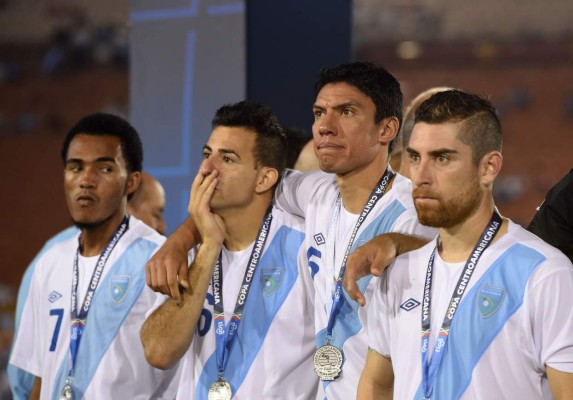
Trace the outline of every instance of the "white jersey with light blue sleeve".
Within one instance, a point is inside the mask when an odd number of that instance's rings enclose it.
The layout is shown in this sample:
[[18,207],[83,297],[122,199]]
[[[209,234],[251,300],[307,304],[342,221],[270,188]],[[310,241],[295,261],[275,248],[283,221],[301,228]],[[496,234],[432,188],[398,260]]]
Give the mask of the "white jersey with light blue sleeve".
[[[37,264],[42,255],[56,244],[66,240],[78,234],[79,230],[75,227],[70,227],[55,235],[46,242],[43,247],[27,268],[23,276],[18,293],[15,317],[14,335],[13,344],[15,343],[18,334],[22,311],[25,303],[27,301],[31,279]],[[9,363],[7,370],[10,386],[14,400],[27,400],[35,380],[35,376]]]
[[[570,309],[573,302],[573,266],[566,256],[534,235],[510,221],[507,232],[483,252],[454,316],[435,381],[432,398],[472,400],[485,399],[517,399],[532,400],[553,398],[546,373],[546,366],[568,373],[573,373],[573,314]],[[421,362],[421,319],[425,278],[429,260],[436,242],[432,241],[428,245],[399,257],[380,281],[369,315],[369,344],[378,353],[391,359],[394,372],[394,397],[401,399],[419,399],[423,398]],[[433,271],[431,294],[431,330],[429,349],[433,349],[450,301],[465,263],[447,263],[436,253]]]
[[[177,368],[167,371],[161,371],[150,366],[145,359],[139,335],[147,310],[151,308],[156,296],[145,284],[145,262],[163,242],[164,238],[135,218],[131,217],[128,229],[109,256],[91,305],[86,326],[78,353],[73,383],[75,398],[173,399],[176,391]],[[68,370],[70,335],[70,311],[73,263],[78,244],[78,232],[70,237],[55,244],[39,257],[31,278],[29,293],[22,310],[20,324],[10,361],[12,365],[42,379],[41,398],[59,398]],[[80,279],[89,279],[95,267],[94,263],[88,269],[79,271]],[[79,292],[79,300],[83,301],[85,293]]]
[[[274,207],[273,218],[267,240],[250,288],[234,345],[228,357],[229,361],[223,377],[232,386],[234,400],[265,399],[314,400],[319,382],[313,370],[312,359],[314,349],[313,286],[304,262],[302,220]],[[177,398],[201,400],[206,399],[209,388],[218,378],[213,311],[214,300],[211,286],[209,287],[201,317],[191,345],[181,360],[181,376]],[[222,251],[223,303],[226,325],[232,316],[253,245],[237,252]],[[166,298],[160,295],[156,307]]]
[[[305,218],[306,237],[305,242],[306,260],[315,288],[316,347],[326,344],[326,329],[332,304],[336,279],[355,224],[359,216],[348,213],[343,206],[337,211],[336,206],[339,193],[335,175],[317,171],[306,173],[288,171],[283,178],[275,196],[277,205],[287,211]],[[332,344],[343,350],[344,362],[341,375],[333,381],[322,382],[326,398],[334,400],[355,398],[359,378],[365,363],[368,346],[367,327],[366,329],[367,308],[361,307],[344,292],[344,300],[333,329]],[[352,249],[360,246],[376,236],[390,232],[400,232],[430,239],[436,236],[435,229],[422,226],[418,221],[412,198],[411,181],[397,173],[391,187],[374,206],[358,231]],[[366,298],[368,305],[379,278],[368,276],[359,281],[359,285]],[[338,213],[338,218],[333,218]]]

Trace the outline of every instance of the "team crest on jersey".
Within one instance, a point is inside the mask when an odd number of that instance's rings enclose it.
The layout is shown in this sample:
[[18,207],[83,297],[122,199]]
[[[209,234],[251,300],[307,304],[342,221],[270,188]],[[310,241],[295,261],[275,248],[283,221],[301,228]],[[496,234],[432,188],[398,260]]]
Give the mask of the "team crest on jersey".
[[410,311],[420,305],[420,302],[412,298],[411,298],[407,300],[399,307],[402,309],[409,312]]
[[48,299],[50,303],[53,303],[62,297],[62,296],[59,292],[55,291],[52,291],[49,295]]
[[325,239],[322,233],[319,233],[314,235],[314,239],[317,245],[321,245],[325,243]]
[[127,292],[129,286],[130,278],[131,277],[123,275],[124,276],[112,276],[110,280],[112,298],[114,302],[119,303],[123,300]]
[[477,304],[479,312],[482,318],[487,318],[496,313],[499,309],[505,298],[506,289],[487,285],[482,285],[479,289],[477,297]]
[[284,267],[276,267],[274,268],[263,268],[261,272],[260,278],[260,282],[261,288],[265,296],[269,296],[276,291],[281,284],[283,280],[285,273]]

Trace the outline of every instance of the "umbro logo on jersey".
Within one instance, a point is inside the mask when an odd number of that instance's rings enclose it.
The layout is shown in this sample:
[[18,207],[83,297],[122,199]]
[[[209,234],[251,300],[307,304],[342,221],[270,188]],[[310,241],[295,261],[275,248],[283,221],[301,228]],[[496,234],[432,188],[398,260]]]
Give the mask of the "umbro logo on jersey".
[[420,305],[420,302],[412,298],[410,298],[401,305],[400,308],[408,312]]
[[325,241],[324,237],[322,233],[319,233],[314,235],[314,238],[317,245],[321,245],[325,243]]
[[52,291],[49,295],[48,299],[50,303],[53,303],[62,297],[62,295],[56,291]]

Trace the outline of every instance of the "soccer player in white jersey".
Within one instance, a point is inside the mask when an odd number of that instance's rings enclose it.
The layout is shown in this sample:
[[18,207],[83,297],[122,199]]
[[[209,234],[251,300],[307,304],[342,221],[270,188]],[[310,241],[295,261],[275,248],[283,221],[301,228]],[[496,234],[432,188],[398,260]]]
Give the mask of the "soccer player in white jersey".
[[[285,210],[305,218],[305,246],[307,261],[316,291],[315,306],[317,352],[315,359],[318,373],[322,374],[324,393],[320,398],[347,399],[355,397],[360,374],[365,362],[367,350],[367,336],[363,319],[367,316],[347,295],[335,296],[336,284],[346,253],[373,237],[385,232],[398,232],[433,238],[435,230],[421,226],[418,222],[411,198],[411,182],[387,169],[389,154],[393,149],[402,114],[402,95],[398,81],[384,69],[373,64],[360,62],[324,69],[319,74],[315,89],[313,140],[320,167],[325,172],[292,173],[283,178],[276,195],[277,204]],[[166,243],[167,247],[147,264],[148,284],[157,290],[178,298],[176,275],[182,285],[189,285],[180,271],[185,267],[185,251],[197,236],[193,231],[192,220],[188,219]],[[328,328],[334,296],[339,298],[340,311],[333,317],[332,334]],[[361,282],[361,287],[369,297],[376,282],[368,277]],[[426,242],[413,237],[407,237],[418,246]],[[333,366],[327,358],[337,359]],[[328,335],[330,347],[322,348],[327,342]]]
[[187,276],[192,288],[182,290],[179,302],[160,294],[158,300],[158,307],[146,321],[140,334],[148,361],[159,368],[168,368],[181,359],[182,369],[177,397],[183,399],[297,399],[315,399],[319,379],[313,374],[312,357],[314,346],[313,295],[312,283],[304,262],[303,235],[304,226],[301,220],[272,205],[274,189],[279,180],[286,161],[286,138],[272,113],[263,106],[249,102],[240,102],[219,108],[212,122],[213,131],[203,150],[203,161],[192,186],[189,210],[203,243],[194,252]]
[[[71,217],[77,229],[71,228],[56,237],[38,256],[31,271],[29,295],[22,308],[19,330],[13,348],[10,364],[36,376],[30,398],[59,398],[66,395],[74,399],[89,398],[146,398],[173,399],[177,369],[162,371],[147,364],[138,336],[146,312],[152,307],[155,296],[145,285],[143,265],[164,239],[152,229],[126,213],[126,201],[139,185],[142,162],[142,147],[138,134],[130,124],[116,116],[99,113],[83,118],[67,133],[62,150],[65,194]],[[26,395],[15,392],[16,399]]]
[[[163,213],[165,205],[165,192],[160,182],[147,173],[142,171],[139,186],[128,201],[127,208],[128,213],[154,229],[164,236],[166,229]],[[18,293],[17,306],[15,316],[15,327],[14,342],[17,336],[23,306],[27,299],[32,275],[41,256],[56,244],[69,239],[78,234],[80,229],[73,225],[58,233],[49,239],[27,268],[23,276]],[[35,376],[10,364],[7,368],[10,385],[14,399],[27,399],[33,386]]]
[[[552,399],[573,399],[573,265],[562,253],[499,214],[493,201],[492,187],[502,165],[502,148],[501,126],[492,103],[478,96],[457,89],[436,94],[421,104],[416,112],[415,125],[407,150],[410,161],[414,203],[421,223],[438,228],[439,236],[422,248],[400,256],[382,277],[369,312],[369,342],[371,347],[359,386],[358,399]],[[362,256],[376,262],[376,244],[366,244],[362,249]],[[363,261],[353,259],[348,268],[360,268]]]
[[[367,335],[364,323],[367,313],[344,293],[337,294],[337,279],[340,275],[346,254],[376,235],[391,231],[430,237],[436,232],[419,224],[412,201],[410,181],[388,169],[389,154],[393,149],[402,114],[402,96],[398,81],[384,69],[370,63],[353,63],[320,70],[315,87],[313,137],[315,149],[322,172],[292,175],[284,179],[276,194],[277,204],[289,212],[305,217],[307,259],[315,287],[316,347],[315,365],[318,373],[322,375],[325,395],[328,399],[347,399],[355,397],[359,376],[365,362],[367,350]],[[359,284],[367,297],[371,296],[377,278],[366,277]],[[325,356],[332,357],[333,352],[338,355],[340,366],[325,362]],[[340,311],[335,310],[339,301]]]

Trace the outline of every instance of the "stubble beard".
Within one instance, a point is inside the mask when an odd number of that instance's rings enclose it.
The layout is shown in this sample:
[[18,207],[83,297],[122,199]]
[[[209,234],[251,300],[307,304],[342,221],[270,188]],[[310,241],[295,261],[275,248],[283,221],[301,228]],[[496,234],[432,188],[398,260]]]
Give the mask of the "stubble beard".
[[438,228],[450,228],[460,224],[468,218],[478,207],[482,198],[483,190],[475,180],[465,191],[460,193],[445,203],[440,198],[438,208],[432,208],[420,205],[415,202],[415,205],[419,221],[423,225]]
[[89,222],[83,222],[77,221],[73,219],[72,220],[75,226],[81,230],[88,230],[86,231],[94,230],[100,227],[106,223],[110,220],[111,220],[114,215],[115,214],[112,214],[107,217],[97,221]]

